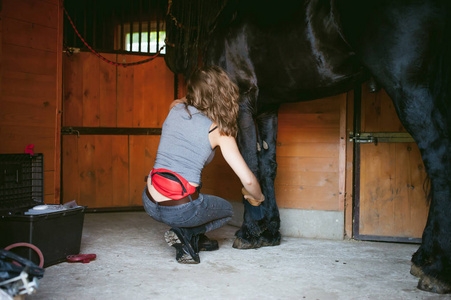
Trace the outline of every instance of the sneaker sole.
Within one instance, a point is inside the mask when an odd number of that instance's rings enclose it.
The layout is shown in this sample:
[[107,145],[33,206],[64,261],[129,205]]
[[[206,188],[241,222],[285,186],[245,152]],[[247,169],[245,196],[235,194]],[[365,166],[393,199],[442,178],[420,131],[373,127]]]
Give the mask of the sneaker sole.
[[171,231],[167,231],[164,236],[165,238],[165,240],[169,246],[173,246],[177,244],[182,244],[180,240],[176,234],[175,232]]
[[183,264],[199,264],[199,262],[195,261],[189,254],[185,253],[181,256],[181,257],[177,259],[177,262]]
[[170,230],[170,231],[165,232],[165,240],[169,246],[171,246],[177,249],[177,251],[181,251],[184,252],[183,255],[177,258],[177,262],[184,264],[197,264],[201,262],[195,260],[191,255],[182,250],[183,245],[176,233]]

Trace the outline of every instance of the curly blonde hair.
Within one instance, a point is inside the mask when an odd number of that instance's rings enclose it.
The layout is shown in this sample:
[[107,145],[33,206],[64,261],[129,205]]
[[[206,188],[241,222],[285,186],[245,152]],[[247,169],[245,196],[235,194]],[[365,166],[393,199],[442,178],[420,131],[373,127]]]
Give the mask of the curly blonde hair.
[[219,133],[223,135],[236,137],[238,129],[237,121],[239,106],[238,102],[239,96],[239,90],[236,84],[232,82],[226,72],[217,66],[210,66],[200,68],[193,73],[187,83],[187,88],[186,103],[196,108],[218,125]]

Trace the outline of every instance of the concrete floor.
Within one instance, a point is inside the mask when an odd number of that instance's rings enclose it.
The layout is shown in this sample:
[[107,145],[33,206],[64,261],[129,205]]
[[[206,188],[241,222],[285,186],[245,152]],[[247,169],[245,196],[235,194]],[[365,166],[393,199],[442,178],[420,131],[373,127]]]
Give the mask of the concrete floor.
[[175,262],[175,250],[165,243],[163,236],[168,227],[155,221],[143,212],[85,214],[81,253],[97,253],[97,259],[87,264],[77,263],[61,263],[47,268],[36,294],[25,299],[126,299],[130,300],[153,299],[352,299],[451,299],[451,296],[433,294],[416,289],[417,279],[409,274],[411,256],[419,245],[371,242],[316,240],[284,237],[280,246],[248,250],[239,250],[232,248],[234,233],[238,228],[229,225],[208,234],[219,241],[220,250],[211,252],[200,252],[201,263],[197,265],[185,265]]

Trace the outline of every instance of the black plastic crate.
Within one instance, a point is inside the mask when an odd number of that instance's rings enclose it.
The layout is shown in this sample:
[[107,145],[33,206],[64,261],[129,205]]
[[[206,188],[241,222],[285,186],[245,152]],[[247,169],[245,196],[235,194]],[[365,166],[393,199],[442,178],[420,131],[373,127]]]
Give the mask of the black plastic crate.
[[0,154],[0,212],[11,211],[17,210],[23,208],[27,208],[44,203],[44,177],[43,154],[39,153],[34,155],[26,154]]
[[[56,212],[48,213],[37,215],[4,215],[0,217],[0,249],[16,243],[30,243],[40,249],[44,257],[44,267],[65,261],[67,256],[79,254],[81,242],[85,206],[78,206],[78,207]],[[10,250],[13,252],[38,264],[39,264],[39,257],[35,251],[27,247],[20,247]]]

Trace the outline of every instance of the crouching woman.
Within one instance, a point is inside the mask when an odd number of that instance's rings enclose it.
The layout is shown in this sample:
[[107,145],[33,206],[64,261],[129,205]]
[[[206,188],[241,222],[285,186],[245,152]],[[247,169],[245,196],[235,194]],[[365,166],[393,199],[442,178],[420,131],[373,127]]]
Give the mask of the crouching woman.
[[212,160],[216,148],[220,147],[225,160],[240,179],[247,192],[244,198],[257,200],[258,205],[264,200],[260,185],[241,155],[236,144],[239,90],[222,69],[215,66],[201,68],[194,72],[187,83],[187,94],[185,98],[174,101],[163,126],[155,164],[148,178],[147,185],[143,193],[143,202],[145,210],[151,217],[172,227],[165,235],[165,241],[176,249],[176,260],[180,263],[200,263],[199,250],[218,250],[218,241],[210,240],[205,234],[226,224],[231,218],[233,213],[231,204],[226,200],[216,196],[201,193],[201,174],[204,167]]

